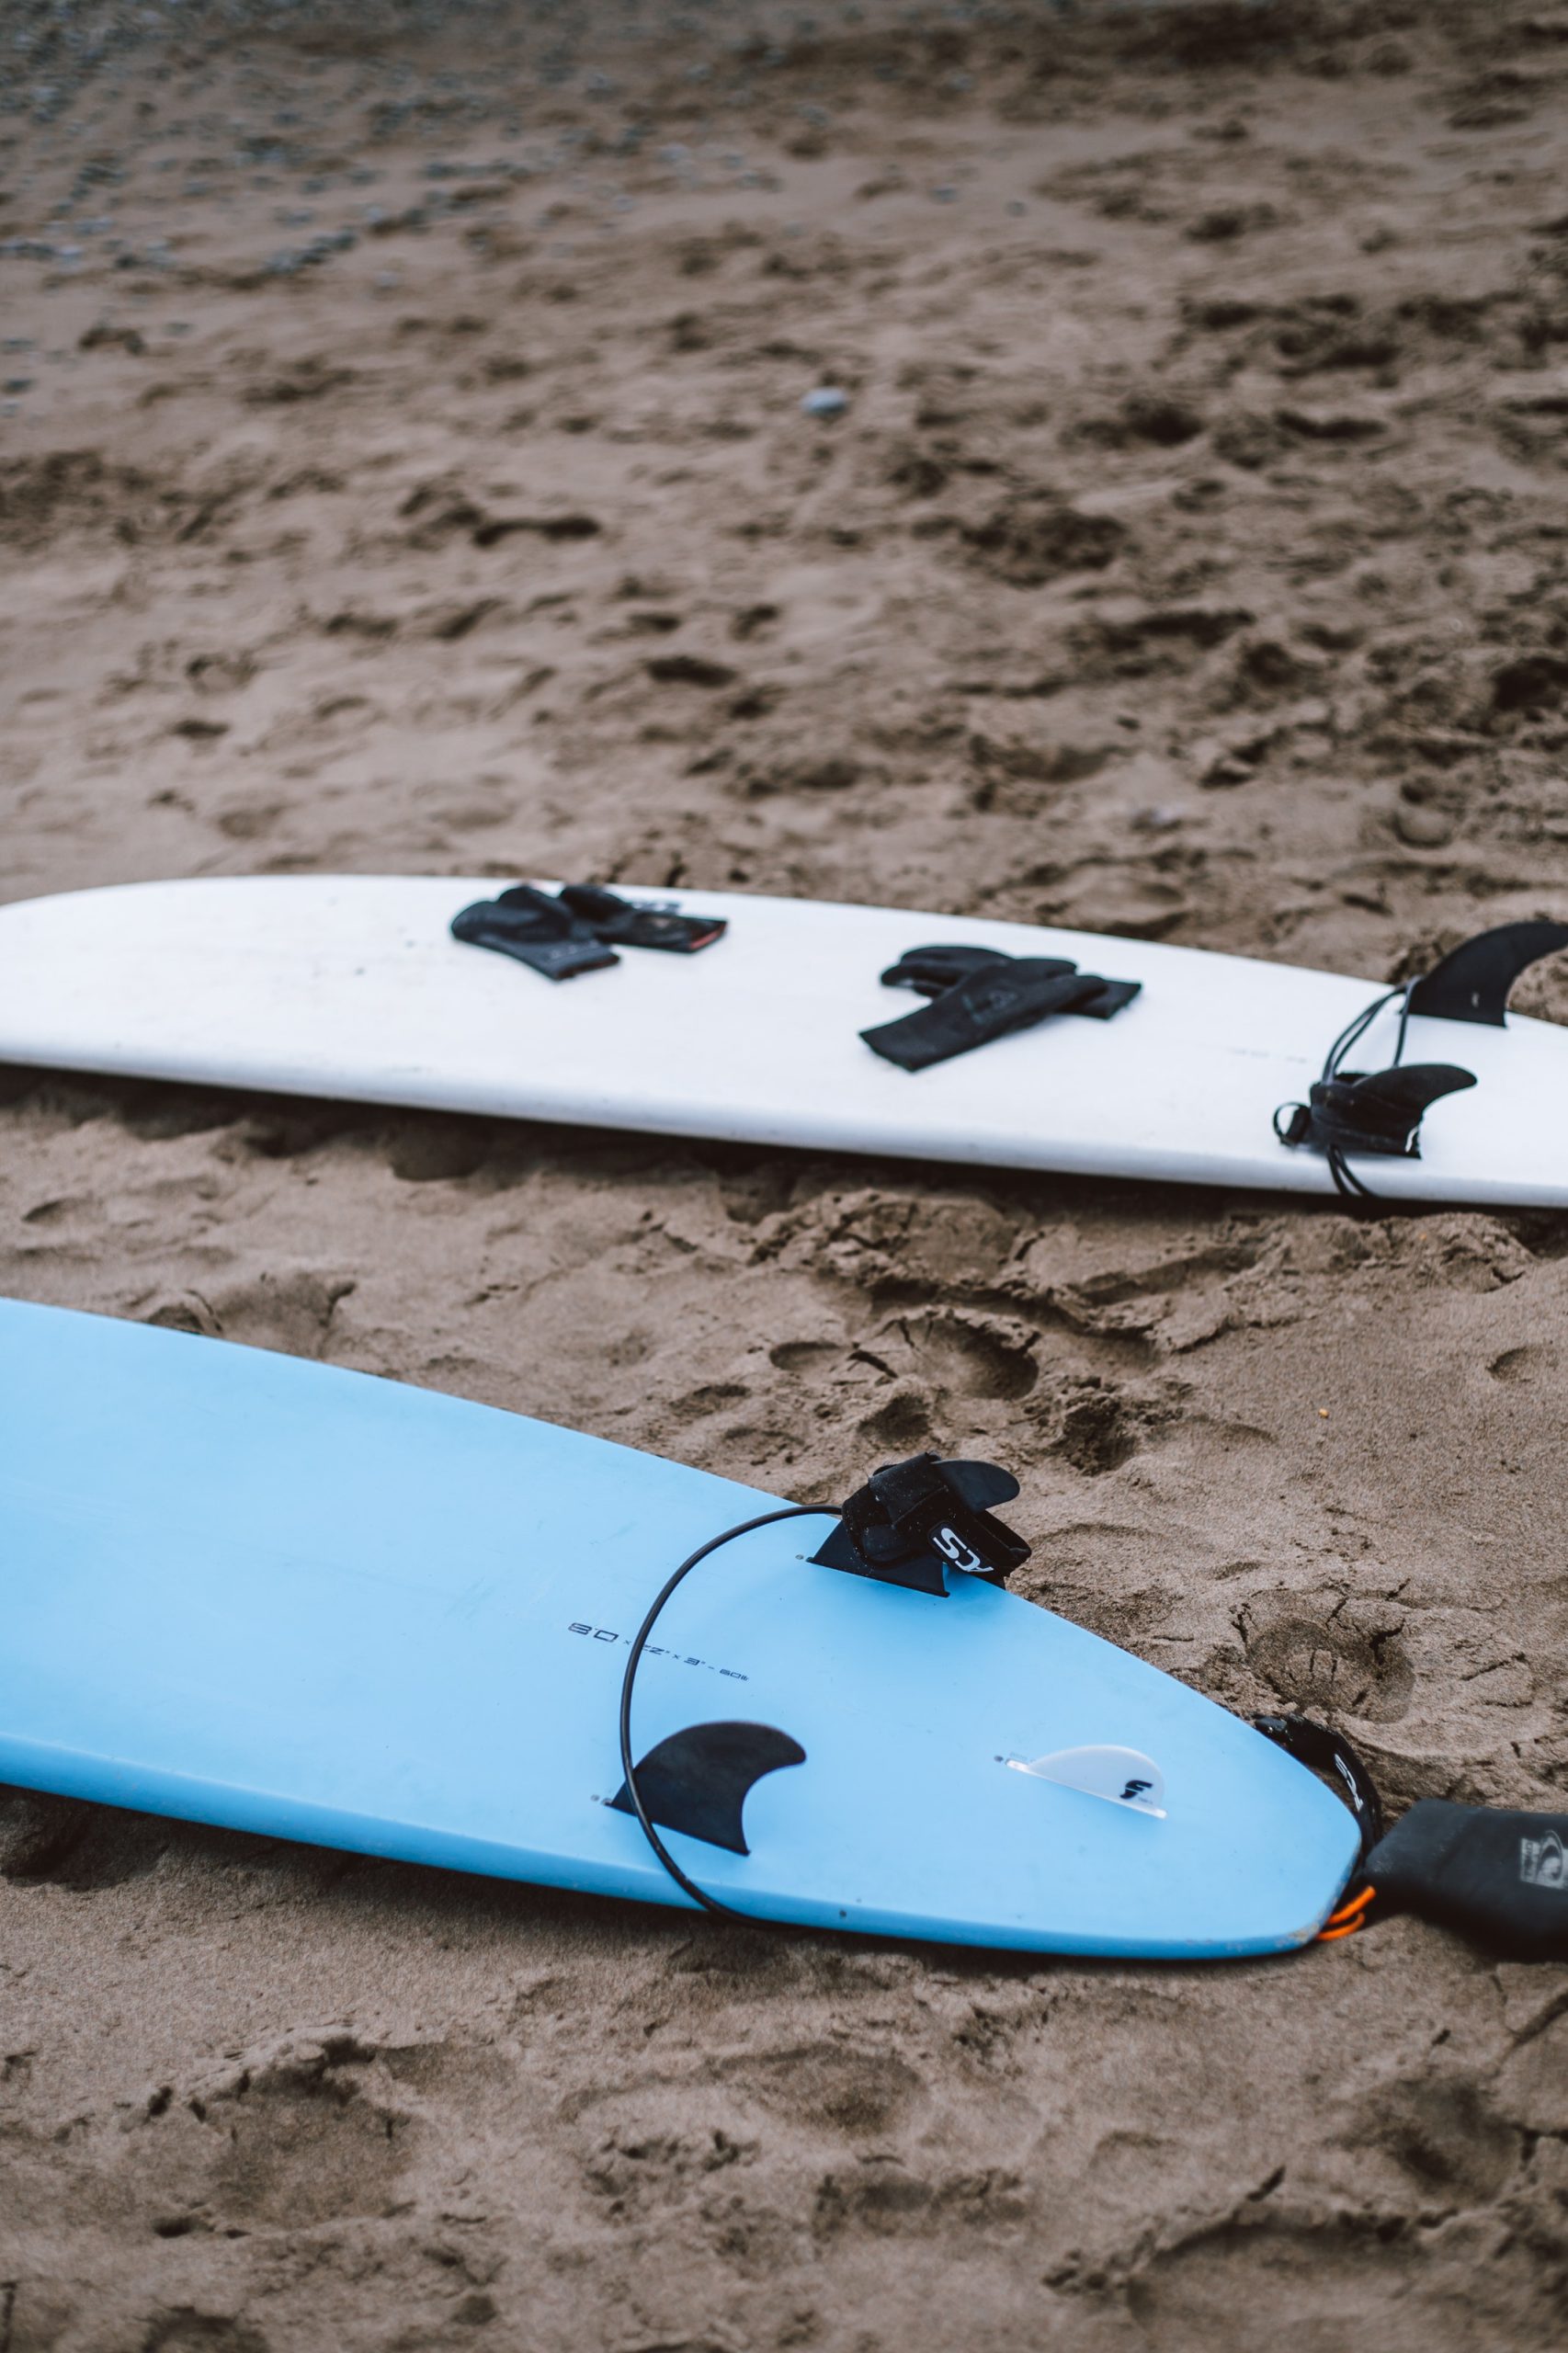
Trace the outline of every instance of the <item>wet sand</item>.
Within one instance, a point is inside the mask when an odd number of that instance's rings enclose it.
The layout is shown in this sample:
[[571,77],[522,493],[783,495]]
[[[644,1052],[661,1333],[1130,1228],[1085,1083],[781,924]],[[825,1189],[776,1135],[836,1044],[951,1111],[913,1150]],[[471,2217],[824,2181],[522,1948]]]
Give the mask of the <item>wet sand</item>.
[[[0,137],[0,895],[172,874],[476,870],[777,891],[1055,922],[1397,978],[1483,924],[1568,913],[1568,12],[1544,6],[941,9],[610,8],[236,6],[90,12],[12,5]],[[490,2345],[532,2353],[1218,2351],[1275,2336],[1294,2353],[1483,2353],[1561,2343],[1568,2284],[1568,1970],[1501,1964],[1409,1920],[1284,1961],[1199,1970],[1085,1966],[744,1931],[18,1795],[0,1795],[0,2346],[6,2353],[248,2353]],[[1389,1793],[1563,1803],[1568,1220],[1540,1215],[1360,1216],[1264,1199],[880,1165],[16,1073],[0,1074],[0,1290],[315,1356],[556,1419],[813,1501],[917,1445],[999,1458],[1023,1477],[1024,1590],[1238,1708],[1298,1707],[1345,1727]],[[1521,1002],[1568,1017],[1562,970],[1529,976]],[[800,408],[824,383],[850,396],[831,425]]]

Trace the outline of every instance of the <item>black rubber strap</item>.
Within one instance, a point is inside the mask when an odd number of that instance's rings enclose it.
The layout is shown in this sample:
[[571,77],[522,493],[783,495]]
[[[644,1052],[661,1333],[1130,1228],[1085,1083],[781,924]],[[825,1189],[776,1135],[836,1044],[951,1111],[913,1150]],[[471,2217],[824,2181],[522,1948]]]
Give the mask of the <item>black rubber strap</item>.
[[449,926],[457,939],[505,954],[555,981],[619,963],[618,948],[638,948],[688,954],[712,944],[725,933],[725,920],[638,906],[597,885],[565,885],[555,896],[529,885],[519,885],[461,910]]
[[[1053,959],[1016,959],[978,951],[983,958],[917,1012],[860,1032],[863,1040],[880,1056],[912,1073],[954,1058],[1005,1035],[1033,1026],[1052,1014],[1077,1012],[1106,1018],[1137,995],[1139,984],[1109,982]],[[933,951],[923,950],[883,975],[884,981],[925,988]]]
[[1525,1960],[1568,1961],[1568,1814],[1523,1812],[1426,1799],[1415,1802],[1366,1858],[1366,1875],[1376,1890],[1380,1907],[1408,1911],[1465,1933],[1498,1955]]
[[654,1855],[670,1877],[697,1904],[712,1915],[754,1925],[772,1925],[710,1895],[682,1870],[659,1836],[639,1781],[639,1769],[633,1758],[631,1709],[637,1668],[665,1605],[687,1576],[704,1560],[729,1542],[764,1527],[802,1517],[838,1517],[836,1506],[788,1506],[773,1510],[724,1530],[695,1550],[669,1576],[651,1605],[632,1642],[621,1686],[619,1722],[619,1748],[623,1778],[622,1796],[628,1801]]
[[528,886],[517,886],[494,900],[477,903],[460,911],[451,921],[451,934],[460,941],[505,954],[554,982],[591,971],[615,965],[619,960],[591,926],[560,900]]
[[1382,1835],[1382,1805],[1369,1772],[1351,1744],[1341,1734],[1295,1714],[1262,1714],[1252,1718],[1254,1727],[1305,1767],[1330,1779],[1358,1823],[1361,1836],[1357,1867],[1366,1862],[1369,1850]]

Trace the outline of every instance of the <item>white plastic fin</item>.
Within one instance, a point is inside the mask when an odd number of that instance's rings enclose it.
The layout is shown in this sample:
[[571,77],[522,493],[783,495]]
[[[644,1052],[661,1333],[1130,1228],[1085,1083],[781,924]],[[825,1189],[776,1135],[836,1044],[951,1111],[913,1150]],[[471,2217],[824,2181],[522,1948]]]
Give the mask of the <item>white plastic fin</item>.
[[1011,1769],[1054,1782],[1158,1818],[1165,1818],[1164,1774],[1146,1754],[1120,1745],[1089,1745],[1060,1751],[1031,1760],[1007,1759]]

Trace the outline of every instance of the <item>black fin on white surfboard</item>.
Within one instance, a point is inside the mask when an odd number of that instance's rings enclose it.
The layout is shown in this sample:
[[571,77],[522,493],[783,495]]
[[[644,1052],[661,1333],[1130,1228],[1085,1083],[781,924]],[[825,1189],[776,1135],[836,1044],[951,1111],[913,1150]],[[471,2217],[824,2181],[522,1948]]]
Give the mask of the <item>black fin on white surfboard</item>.
[[1448,1095],[1471,1088],[1477,1083],[1473,1073],[1449,1064],[1407,1064],[1371,1074],[1346,1073],[1312,1084],[1307,1104],[1289,1107],[1292,1114],[1288,1125],[1278,1129],[1283,1142],[1309,1145],[1326,1153],[1419,1158],[1419,1126],[1426,1108]]
[[1530,965],[1568,947],[1568,926],[1547,921],[1526,921],[1501,926],[1480,934],[1455,948],[1411,987],[1407,1006],[1410,1014],[1504,1027],[1507,1001],[1516,982]]
[[[1403,1064],[1403,1051],[1411,1015],[1504,1027],[1508,994],[1520,973],[1541,958],[1568,947],[1568,926],[1542,921],[1501,926],[1460,944],[1423,977],[1385,991],[1342,1030],[1328,1051],[1320,1079],[1311,1089],[1309,1102],[1281,1105],[1274,1115],[1274,1130],[1282,1143],[1323,1151],[1335,1188],[1345,1197],[1374,1201],[1379,1196],[1346,1165],[1346,1153],[1419,1158],[1418,1128],[1425,1110],[1444,1096],[1476,1085],[1475,1074],[1450,1064]],[[1381,1073],[1359,1074],[1343,1069],[1346,1058],[1380,1014],[1400,1000],[1394,1063]]]

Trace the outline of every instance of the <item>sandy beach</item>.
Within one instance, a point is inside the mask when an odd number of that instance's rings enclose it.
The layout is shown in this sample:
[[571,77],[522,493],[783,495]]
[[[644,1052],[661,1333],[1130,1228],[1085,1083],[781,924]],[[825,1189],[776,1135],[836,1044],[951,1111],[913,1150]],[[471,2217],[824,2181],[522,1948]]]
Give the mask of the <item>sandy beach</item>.
[[[1131,6],[354,5],[352,0],[56,7],[9,0],[0,40],[0,899],[165,875],[473,872],[775,892],[1054,923],[1398,980],[1484,925],[1568,912],[1568,10],[1537,0]],[[1527,2353],[1568,2329],[1568,1969],[1503,1962],[1408,1918],[1286,1960],[1201,1968],[1088,1965],[743,1929],[0,1790],[0,2353]],[[842,1496],[876,1462],[926,1445],[1009,1464],[1033,1555],[1017,1587],[1241,1711],[1296,1707],[1346,1730],[1389,1797],[1567,1803],[1568,1219],[1542,1213],[1352,1214],[1337,1206],[802,1155],[0,1070],[0,1290],[319,1358],[559,1421],[812,1502]],[[1568,1020],[1563,963],[1530,974],[1518,1003]]]

